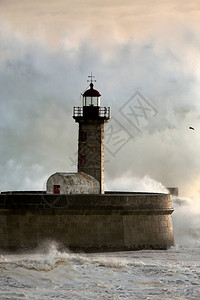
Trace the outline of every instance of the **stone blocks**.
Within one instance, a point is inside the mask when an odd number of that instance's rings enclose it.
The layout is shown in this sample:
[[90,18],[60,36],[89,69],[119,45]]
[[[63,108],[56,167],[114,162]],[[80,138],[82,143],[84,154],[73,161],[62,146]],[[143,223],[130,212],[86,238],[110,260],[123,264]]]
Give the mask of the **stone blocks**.
[[[142,194],[144,193],[128,194],[125,193],[121,194],[87,195],[4,195],[0,194],[0,248],[6,250],[27,249],[31,249],[38,246],[46,240],[56,241],[61,245],[75,251],[116,251],[146,249],[166,249],[174,244],[172,219],[171,215],[173,211],[172,206],[171,196],[164,194]],[[56,202],[56,197],[60,198]],[[54,206],[55,202],[58,206]]]

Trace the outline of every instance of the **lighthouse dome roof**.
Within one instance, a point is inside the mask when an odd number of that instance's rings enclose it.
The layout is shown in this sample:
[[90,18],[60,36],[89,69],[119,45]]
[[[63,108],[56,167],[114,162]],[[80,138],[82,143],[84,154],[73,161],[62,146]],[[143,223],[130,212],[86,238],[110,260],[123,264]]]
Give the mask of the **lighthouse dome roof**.
[[90,89],[86,90],[83,95],[83,97],[98,97],[102,95],[98,92],[98,91],[93,88],[93,83],[90,84]]

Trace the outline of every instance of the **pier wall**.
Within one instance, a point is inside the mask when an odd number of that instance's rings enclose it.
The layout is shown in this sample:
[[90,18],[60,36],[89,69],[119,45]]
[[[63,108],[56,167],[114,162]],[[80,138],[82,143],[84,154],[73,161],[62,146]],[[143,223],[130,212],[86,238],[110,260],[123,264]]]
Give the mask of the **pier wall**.
[[166,249],[174,244],[173,228],[171,215],[173,211],[171,196],[166,194],[137,193],[129,194],[124,193],[118,194],[113,194],[95,195],[59,195],[37,194],[0,194],[0,249],[9,250],[21,250],[32,249],[38,246],[45,241],[55,241],[64,247],[77,251],[116,251],[146,249]]

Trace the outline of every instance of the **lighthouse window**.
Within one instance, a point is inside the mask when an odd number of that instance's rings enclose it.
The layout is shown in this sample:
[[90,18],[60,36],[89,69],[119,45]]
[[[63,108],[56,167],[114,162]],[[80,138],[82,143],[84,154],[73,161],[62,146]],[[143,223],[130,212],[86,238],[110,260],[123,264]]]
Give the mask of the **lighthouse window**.
[[97,97],[93,97],[93,105],[97,106]]
[[96,106],[100,106],[100,102],[99,104],[100,100],[99,102],[99,97],[85,97],[84,106],[88,106],[92,105]]
[[85,97],[85,105],[87,106],[91,105],[91,97]]
[[84,97],[83,100],[83,106],[92,106],[90,105],[96,106],[100,106],[100,97]]

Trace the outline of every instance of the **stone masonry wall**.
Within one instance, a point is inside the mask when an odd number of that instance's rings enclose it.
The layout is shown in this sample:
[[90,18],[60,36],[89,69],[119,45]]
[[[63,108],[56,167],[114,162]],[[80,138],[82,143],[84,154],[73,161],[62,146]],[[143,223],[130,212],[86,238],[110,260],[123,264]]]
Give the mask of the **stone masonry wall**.
[[104,123],[92,120],[94,121],[79,123],[79,132],[78,155],[78,172],[83,172],[92,176],[98,180],[100,184],[101,193],[104,193]]
[[171,196],[162,194],[133,194],[129,195],[61,195],[57,196],[53,195],[0,195],[0,248],[8,250],[24,249],[30,249],[38,246],[47,240],[56,241],[62,245],[72,250],[95,251],[112,251],[144,249],[166,249],[173,245],[174,241],[172,221],[171,214],[173,210],[171,206]]

